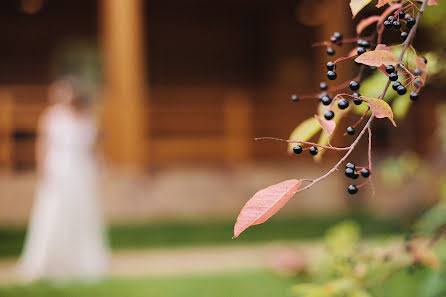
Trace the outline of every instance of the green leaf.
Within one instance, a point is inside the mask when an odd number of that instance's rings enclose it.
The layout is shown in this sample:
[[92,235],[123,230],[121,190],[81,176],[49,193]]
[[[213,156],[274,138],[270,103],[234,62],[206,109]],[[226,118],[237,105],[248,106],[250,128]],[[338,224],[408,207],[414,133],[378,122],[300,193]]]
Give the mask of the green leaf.
[[327,231],[325,238],[325,242],[330,249],[334,255],[341,256],[347,256],[351,254],[358,243],[360,235],[359,226],[355,223],[351,221],[347,221],[336,225]]
[[373,0],[351,0],[350,3],[350,7],[352,12],[353,18],[366,6]]
[[398,119],[404,118],[408,111],[410,106],[411,106],[410,94],[406,92],[406,94],[402,96],[398,96],[394,99],[392,103],[392,107],[393,113],[395,118]]
[[[308,119],[299,124],[292,132],[289,138],[289,140],[300,141],[307,141],[312,138],[315,134],[319,132],[322,128],[319,124],[319,123],[315,117],[312,117]],[[295,144],[291,143],[289,143],[288,148],[288,152],[291,153],[293,152],[293,148]]]

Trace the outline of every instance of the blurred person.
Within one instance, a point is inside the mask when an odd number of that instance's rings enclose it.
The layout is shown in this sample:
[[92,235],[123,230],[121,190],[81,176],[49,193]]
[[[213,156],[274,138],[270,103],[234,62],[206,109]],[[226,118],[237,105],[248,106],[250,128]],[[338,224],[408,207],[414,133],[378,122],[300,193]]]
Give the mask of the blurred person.
[[89,280],[101,278],[106,273],[107,259],[107,248],[105,240],[103,221],[97,191],[97,164],[96,151],[97,128],[91,105],[91,99],[85,86],[81,81],[73,77],[65,77],[51,84],[49,91],[49,97],[52,104],[44,113],[40,119],[36,151],[38,176],[37,190],[22,256],[19,265],[20,273],[28,282],[37,279],[58,280],[81,279]]

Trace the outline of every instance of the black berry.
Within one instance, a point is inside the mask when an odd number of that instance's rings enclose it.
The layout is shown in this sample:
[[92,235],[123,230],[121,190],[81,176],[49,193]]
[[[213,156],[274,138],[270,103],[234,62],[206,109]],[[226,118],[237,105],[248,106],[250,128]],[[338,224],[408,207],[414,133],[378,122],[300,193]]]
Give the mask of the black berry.
[[357,54],[360,55],[364,54],[366,51],[367,50],[363,47],[359,47],[357,50]]
[[348,108],[349,105],[349,101],[344,98],[342,100],[341,98],[338,102],[338,107],[342,110]]
[[355,170],[351,168],[346,168],[345,173],[346,176],[350,178],[354,178],[353,177],[355,174]]
[[356,173],[350,178],[355,179],[357,179],[359,176],[360,175]]
[[387,20],[383,22],[383,24],[386,29],[390,29],[392,27],[392,23],[389,21]]
[[365,168],[364,167],[361,171],[361,175],[366,178],[370,176],[370,172],[369,169]]
[[404,19],[405,19],[408,20],[406,19],[413,17],[408,13],[406,13]]
[[399,19],[404,19],[405,17],[405,12],[401,10],[400,12],[399,10]]
[[410,99],[413,101],[417,101],[419,98],[419,94],[415,92],[411,92],[410,95]]
[[295,102],[299,101],[299,97],[297,95],[293,94],[291,97],[291,99],[294,103]]
[[370,47],[370,43],[369,42],[365,40],[359,39],[357,42],[357,44],[359,47],[368,48]]
[[336,32],[332,35],[338,40],[342,40],[343,39],[343,35],[339,32]]
[[360,83],[356,81],[351,81],[349,85],[351,90],[354,91],[358,90],[360,87]]
[[423,56],[422,58],[425,64],[427,64],[427,58]]
[[414,71],[414,75],[417,76],[421,76],[422,75],[422,71],[418,69],[415,69]]
[[347,131],[347,134],[352,135],[356,134],[355,133],[355,128],[354,128],[350,126],[349,126],[346,131]]
[[415,80],[414,82],[414,86],[417,88],[419,88],[421,85],[421,81],[419,80]]
[[334,80],[338,77],[337,76],[336,72],[332,71],[328,71],[327,74],[328,79],[330,80]]
[[332,111],[326,111],[324,114],[324,116],[326,120],[330,120],[334,118],[334,112]]
[[326,105],[330,105],[332,101],[332,97],[331,99],[328,95],[326,95],[322,97],[321,100],[322,104],[328,106]]
[[312,156],[313,154],[313,156],[318,154],[318,148],[314,146],[313,146],[309,148],[309,151]]
[[355,170],[355,164],[349,162],[349,163],[346,164],[346,168],[350,168],[354,170]]
[[407,39],[408,35],[408,33],[406,32],[401,32],[400,36],[403,41],[405,41]]
[[348,188],[348,193],[354,195],[352,194],[356,194],[358,192],[358,188],[354,185],[349,185]]
[[398,79],[398,74],[394,73],[390,73],[388,78],[389,78],[390,81],[397,81]]
[[394,18],[391,14],[390,16],[388,16],[387,20],[390,22],[392,22]]
[[402,25],[401,22],[397,21],[394,21],[392,24],[392,26],[396,29],[400,29]]
[[293,152],[296,154],[301,154],[303,150],[302,148],[303,147],[299,145],[295,145],[293,148]]
[[335,65],[333,62],[329,61],[329,63],[328,61],[326,65],[327,69],[327,70],[332,71],[334,69],[334,65]]
[[354,97],[353,101],[355,105],[359,105],[363,102],[362,101],[360,98],[361,95],[359,93],[355,92],[353,95]]
[[399,86],[402,84],[400,82],[396,81],[392,84],[392,87],[396,92],[398,87]]
[[402,85],[401,85],[397,87],[397,92],[399,95],[403,95],[407,92],[406,88]]
[[324,91],[328,89],[328,87],[326,83],[324,82],[320,82],[320,90]]
[[326,51],[326,52],[329,56],[333,56],[335,54],[335,50],[333,48],[329,47],[328,47]]
[[331,42],[333,43],[337,43],[338,41],[335,36],[331,36],[330,39]]
[[415,24],[416,22],[415,18],[411,17],[406,20],[406,25],[408,28],[412,28]]
[[395,67],[392,65],[387,65],[385,69],[388,74],[394,73],[395,71]]

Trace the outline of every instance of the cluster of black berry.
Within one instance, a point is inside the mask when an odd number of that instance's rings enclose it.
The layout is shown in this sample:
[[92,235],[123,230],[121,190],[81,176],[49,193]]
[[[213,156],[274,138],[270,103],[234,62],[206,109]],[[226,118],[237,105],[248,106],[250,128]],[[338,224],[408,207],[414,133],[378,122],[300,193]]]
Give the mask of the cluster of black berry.
[[[400,10],[401,11],[397,11],[394,15],[391,15],[383,22],[384,28],[389,29],[393,28],[399,30],[402,28],[402,22],[406,22],[406,28],[407,28],[409,32],[414,25],[415,25],[416,21],[416,19],[409,14],[406,14],[404,11]],[[402,30],[400,35],[403,41],[407,39],[408,35],[408,33]]]
[[[304,150],[302,146],[300,145],[295,145],[293,148],[293,152],[296,154],[301,154],[303,151]],[[308,148],[309,152],[312,156],[314,156],[318,154],[318,148],[316,146],[312,146]]]
[[[361,170],[357,170],[355,164],[351,163],[347,163],[346,166],[345,175],[350,178],[353,179],[357,179],[359,176],[359,174],[365,178],[368,178],[371,174],[369,169],[367,168],[362,168]],[[358,191],[358,186],[352,184],[348,186],[348,193],[351,194],[356,194]]]
[[[360,87],[360,83],[356,81],[351,81],[349,84],[350,89],[355,92],[352,96],[353,96],[353,101],[355,105],[359,105],[363,102],[360,98],[361,95],[357,92],[356,92]],[[326,93],[322,93],[319,98],[323,105],[330,105],[332,102],[333,98],[332,98]],[[342,110],[347,109],[350,105],[349,101],[345,98],[342,98],[337,101],[338,108]],[[324,113],[324,118],[327,120],[331,120],[333,119],[335,115],[333,111],[329,110]],[[351,135],[355,135],[355,131],[354,127],[348,127],[347,130],[347,134]],[[326,84],[321,82],[321,86],[326,86]],[[333,62],[327,62],[327,67],[328,65]]]
[[[405,86],[401,84],[398,80],[399,77],[396,70],[395,66],[391,65],[387,65],[385,71],[389,74],[388,79],[393,82],[392,87],[399,95],[403,95],[406,94],[407,90]],[[414,101],[418,100],[419,96],[418,92],[412,91],[410,94],[410,98],[413,102]],[[422,73],[420,69],[415,69],[413,75],[419,77],[423,74]],[[418,79],[414,81],[414,85],[417,89],[419,88],[421,84],[420,79],[419,81]],[[427,64],[427,59],[426,61],[425,58],[423,59]]]
[[[342,45],[343,41],[343,36],[341,33],[337,32],[335,32],[330,38],[331,43],[338,46]],[[328,46],[326,52],[328,55],[332,56],[337,52],[332,48],[334,47]]]

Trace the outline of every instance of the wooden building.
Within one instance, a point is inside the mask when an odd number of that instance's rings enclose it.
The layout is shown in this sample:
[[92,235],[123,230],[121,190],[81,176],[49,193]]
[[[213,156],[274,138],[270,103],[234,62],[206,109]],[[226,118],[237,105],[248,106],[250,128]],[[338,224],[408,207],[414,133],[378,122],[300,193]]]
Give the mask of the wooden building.
[[[0,162],[3,166],[15,168],[34,166],[33,152],[37,118],[47,103],[47,86],[56,75],[67,69],[75,69],[99,81],[106,151],[109,159],[118,165],[141,167],[177,162],[208,162],[225,164],[254,159],[285,157],[284,145],[267,143],[253,147],[253,138],[259,136],[274,136],[286,138],[295,125],[312,114],[317,103],[292,104],[289,99],[293,92],[316,92],[318,84],[324,75],[324,64],[327,60],[323,49],[312,48],[310,43],[328,38],[333,31],[350,32],[351,20],[346,1],[270,0],[245,1],[227,0],[217,2],[202,0],[181,1],[141,0],[9,0],[0,2]],[[328,22],[328,16],[336,18],[336,22]],[[306,22],[318,26],[305,26],[300,19]]]

